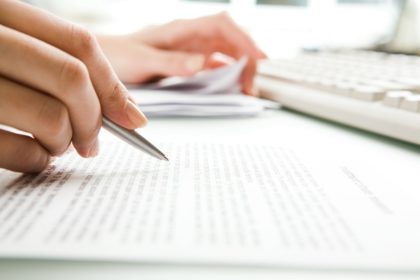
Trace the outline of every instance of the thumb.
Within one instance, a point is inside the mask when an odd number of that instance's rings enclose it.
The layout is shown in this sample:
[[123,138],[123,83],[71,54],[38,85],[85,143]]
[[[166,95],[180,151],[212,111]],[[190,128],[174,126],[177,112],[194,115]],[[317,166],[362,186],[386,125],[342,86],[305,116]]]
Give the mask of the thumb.
[[157,50],[156,48],[151,57],[150,56],[151,69],[156,75],[165,76],[190,76],[198,72],[204,68],[206,59],[204,55],[200,54],[177,51]]

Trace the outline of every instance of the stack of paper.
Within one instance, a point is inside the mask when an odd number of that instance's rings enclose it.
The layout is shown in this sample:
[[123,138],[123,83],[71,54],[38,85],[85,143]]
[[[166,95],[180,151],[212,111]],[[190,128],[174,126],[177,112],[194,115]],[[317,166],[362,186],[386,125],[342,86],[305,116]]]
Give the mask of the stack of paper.
[[240,92],[240,86],[239,82],[241,74],[247,62],[247,58],[243,58],[237,62],[230,65],[213,70],[209,70],[203,71],[192,77],[172,77],[164,79],[154,84],[130,90],[136,101],[142,110],[148,117],[165,116],[199,116],[203,117],[226,116],[254,116],[261,112],[266,108],[279,108],[278,104],[273,102],[245,95]]

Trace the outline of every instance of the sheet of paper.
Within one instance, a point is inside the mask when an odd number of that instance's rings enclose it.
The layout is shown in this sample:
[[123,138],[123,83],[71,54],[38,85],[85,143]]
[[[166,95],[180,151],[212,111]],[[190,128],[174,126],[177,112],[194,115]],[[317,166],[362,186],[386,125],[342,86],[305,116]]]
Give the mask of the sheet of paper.
[[130,91],[143,113],[150,117],[175,116],[214,117],[229,116],[244,117],[257,115],[267,109],[276,109],[280,108],[279,104],[274,102],[240,94],[231,94],[199,95],[186,93],[172,92],[157,90],[131,89]]
[[18,258],[49,258],[128,261],[157,263],[221,264],[339,269],[358,269],[420,271],[420,232],[418,196],[400,191],[398,183],[388,179],[384,174],[354,170],[345,166],[337,166],[303,156],[290,149],[274,145],[179,142],[163,142],[157,144],[170,157],[170,162],[158,161],[116,140],[106,140],[101,146],[107,149],[96,159],[82,160],[73,153],[66,154],[40,175],[19,175],[4,171],[0,171],[0,256]]
[[240,92],[240,76],[246,64],[247,60],[245,57],[236,62],[226,66],[212,70],[203,71],[192,77],[172,77],[164,79],[154,84],[140,87],[134,87],[130,88],[130,92],[144,113],[149,117],[183,116],[202,117],[220,117],[224,116],[235,117],[248,117],[257,115],[267,108],[279,108],[278,104],[273,102],[245,95]]
[[237,61],[228,65],[211,70],[202,71],[191,77],[169,77],[158,82],[144,87],[148,89],[172,91],[195,94],[198,95],[215,94],[238,93],[240,92],[239,80],[242,72],[247,63],[248,59],[244,57]]

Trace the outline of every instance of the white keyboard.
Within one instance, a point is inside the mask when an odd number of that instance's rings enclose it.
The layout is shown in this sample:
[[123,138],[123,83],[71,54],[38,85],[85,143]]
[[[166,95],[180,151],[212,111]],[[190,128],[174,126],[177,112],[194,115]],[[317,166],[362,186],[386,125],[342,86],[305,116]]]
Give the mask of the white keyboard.
[[401,55],[394,55],[369,51],[350,51],[330,52],[325,51],[303,53],[292,59],[268,60],[261,62],[258,68],[257,84],[263,97],[276,101],[289,108],[319,117],[402,140],[420,145],[420,57]]

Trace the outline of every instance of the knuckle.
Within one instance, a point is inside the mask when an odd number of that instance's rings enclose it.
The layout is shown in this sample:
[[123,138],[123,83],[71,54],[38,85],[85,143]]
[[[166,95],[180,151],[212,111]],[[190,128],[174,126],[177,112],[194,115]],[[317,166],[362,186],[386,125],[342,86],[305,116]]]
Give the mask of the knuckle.
[[58,101],[54,100],[47,100],[41,108],[39,114],[39,123],[43,123],[44,132],[51,140],[52,138],[54,143],[50,149],[51,155],[59,155],[65,152],[68,147],[70,143],[72,134],[71,131],[71,127],[69,115],[67,108],[63,104]]
[[93,55],[96,51],[98,47],[98,44],[96,38],[92,33],[85,29],[74,25],[71,25],[70,38],[73,45],[73,51],[74,51],[76,55],[83,57],[84,56],[89,56]]
[[236,29],[235,28],[236,25],[232,18],[228,12],[224,11],[216,15],[216,19],[215,26],[216,32],[220,33],[218,34],[223,34],[224,30],[232,30],[232,28]]
[[179,39],[178,39],[176,34],[181,33],[188,25],[188,20],[182,19],[176,19],[162,26],[163,31],[163,33],[165,29],[168,30],[172,30],[171,34],[168,34],[168,36],[163,36],[162,46],[165,48],[170,48],[177,45]]
[[61,70],[60,79],[65,86],[65,89],[71,88],[74,86],[80,87],[85,85],[88,81],[89,77],[88,71],[85,65],[80,61],[74,58],[70,57],[65,60],[61,66]]

